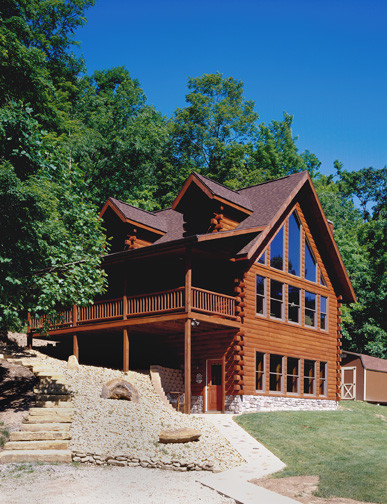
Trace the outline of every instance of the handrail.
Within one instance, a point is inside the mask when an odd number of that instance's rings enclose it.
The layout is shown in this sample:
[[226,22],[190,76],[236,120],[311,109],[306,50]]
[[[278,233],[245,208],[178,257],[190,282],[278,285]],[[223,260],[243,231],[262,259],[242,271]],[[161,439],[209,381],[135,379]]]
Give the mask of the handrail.
[[[106,300],[99,300],[90,305],[72,308],[64,310],[54,319],[48,319],[50,330],[59,327],[74,327],[78,324],[82,325],[93,322],[122,319],[139,316],[180,311],[184,311],[185,305],[185,287],[179,287],[174,289],[152,293],[132,295],[127,297],[125,307],[125,297]],[[236,319],[236,301],[233,296],[222,294],[196,287],[192,287],[192,310],[231,319]],[[30,317],[30,330],[38,329],[44,326],[45,316],[41,316],[37,319]]]

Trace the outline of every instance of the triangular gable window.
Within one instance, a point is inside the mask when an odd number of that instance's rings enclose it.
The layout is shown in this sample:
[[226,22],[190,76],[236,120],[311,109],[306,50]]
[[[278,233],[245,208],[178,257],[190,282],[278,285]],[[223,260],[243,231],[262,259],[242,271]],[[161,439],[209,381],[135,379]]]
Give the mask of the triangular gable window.
[[305,279],[314,282],[316,282],[317,271],[316,262],[307,239],[305,239],[305,269],[304,273],[305,275]]
[[270,245],[270,266],[276,269],[280,270],[284,270],[284,229],[282,226],[272,241]]

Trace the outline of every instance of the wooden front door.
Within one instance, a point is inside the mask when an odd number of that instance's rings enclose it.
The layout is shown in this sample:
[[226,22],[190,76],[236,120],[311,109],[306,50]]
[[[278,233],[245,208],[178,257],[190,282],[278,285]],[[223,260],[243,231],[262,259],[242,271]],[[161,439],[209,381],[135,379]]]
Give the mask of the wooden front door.
[[222,411],[222,386],[223,388],[222,379],[223,371],[222,364],[222,360],[207,360],[207,411]]
[[341,399],[346,400],[356,400],[356,367],[341,367]]

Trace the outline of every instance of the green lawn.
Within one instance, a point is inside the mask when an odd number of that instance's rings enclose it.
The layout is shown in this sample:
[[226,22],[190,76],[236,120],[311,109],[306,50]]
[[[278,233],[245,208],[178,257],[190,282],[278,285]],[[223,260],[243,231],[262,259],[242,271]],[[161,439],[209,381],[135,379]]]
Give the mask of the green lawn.
[[298,412],[252,413],[239,416],[235,421],[286,463],[287,468],[277,474],[278,478],[299,475],[315,475],[320,477],[318,497],[344,497],[362,501],[387,504],[387,407],[347,401],[342,403],[337,412]]

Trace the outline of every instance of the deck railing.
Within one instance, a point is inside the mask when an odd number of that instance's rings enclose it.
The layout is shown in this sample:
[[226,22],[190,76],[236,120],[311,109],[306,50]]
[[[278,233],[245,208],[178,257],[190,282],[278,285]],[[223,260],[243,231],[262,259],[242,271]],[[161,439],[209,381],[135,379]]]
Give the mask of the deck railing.
[[[36,330],[46,326],[50,329],[66,327],[72,327],[111,320],[120,320],[133,317],[173,312],[185,311],[185,287],[180,287],[171,290],[147,294],[143,294],[116,299],[97,301],[93,304],[83,307],[75,307],[64,310],[55,317],[47,318],[43,316],[38,319],[29,318],[29,326],[31,330]],[[236,302],[234,297],[217,293],[192,286],[191,310],[230,319],[236,319]]]

